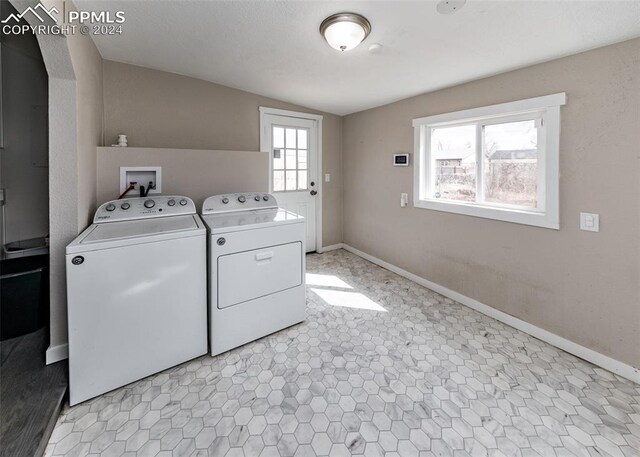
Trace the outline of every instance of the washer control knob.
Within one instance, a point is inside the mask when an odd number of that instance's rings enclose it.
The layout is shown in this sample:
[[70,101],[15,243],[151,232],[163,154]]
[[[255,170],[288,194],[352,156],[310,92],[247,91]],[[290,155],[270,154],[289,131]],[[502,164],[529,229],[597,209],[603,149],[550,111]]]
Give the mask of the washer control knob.
[[246,201],[246,197],[243,195],[242,195],[238,197],[238,201],[241,203],[245,203]]
[[254,198],[255,201],[260,201],[260,196],[258,195],[257,194]]
[[152,208],[155,206],[155,201],[150,199],[148,201],[147,199],[144,203],[145,208],[151,209]]
[[179,203],[182,206],[188,205],[186,204],[188,203],[186,199],[181,199]]
[[175,206],[176,203],[174,199],[170,199],[169,201],[168,199],[167,205],[173,207],[171,206]]
[[264,195],[263,198],[264,201],[268,201],[269,200],[269,196],[268,195]]
[[123,210],[128,210],[130,208],[130,204],[126,202],[124,203],[122,203],[121,208]]
[[109,203],[106,207],[105,209],[110,212],[114,211],[116,208],[116,207],[113,203]]
[[229,198],[225,197],[223,198],[222,199],[222,203],[224,204],[228,204],[229,202]]

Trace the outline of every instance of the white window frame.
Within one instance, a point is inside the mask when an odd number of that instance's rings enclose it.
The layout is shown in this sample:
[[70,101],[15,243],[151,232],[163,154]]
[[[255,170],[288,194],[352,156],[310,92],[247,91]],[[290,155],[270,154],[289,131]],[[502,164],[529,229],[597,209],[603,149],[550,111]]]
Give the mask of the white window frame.
[[[566,93],[559,93],[550,95],[472,109],[414,119],[414,207],[485,218],[553,229],[559,229],[559,151],[560,129],[560,106],[566,105]],[[538,152],[538,208],[534,209],[500,204],[478,203],[436,199],[431,191],[435,179],[430,150],[430,134],[431,128],[479,123],[485,125],[493,123],[511,122],[534,118],[540,119]],[[482,177],[482,156],[477,161],[477,192],[483,192]],[[477,128],[476,150],[481,154],[483,143],[481,128]]]

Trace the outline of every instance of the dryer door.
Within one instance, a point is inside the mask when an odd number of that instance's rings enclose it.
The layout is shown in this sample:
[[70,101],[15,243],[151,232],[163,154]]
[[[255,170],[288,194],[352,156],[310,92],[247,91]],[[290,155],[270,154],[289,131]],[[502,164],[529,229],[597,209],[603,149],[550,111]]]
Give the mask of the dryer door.
[[272,294],[301,285],[303,280],[302,249],[301,241],[230,254],[218,257],[218,308],[221,309],[242,303],[257,298]]

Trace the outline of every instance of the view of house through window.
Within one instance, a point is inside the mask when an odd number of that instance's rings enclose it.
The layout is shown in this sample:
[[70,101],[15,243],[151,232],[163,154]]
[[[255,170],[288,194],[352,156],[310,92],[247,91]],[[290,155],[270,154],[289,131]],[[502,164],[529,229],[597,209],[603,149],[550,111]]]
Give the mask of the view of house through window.
[[521,121],[492,123],[476,122],[462,125],[435,127],[431,128],[431,150],[433,181],[432,195],[434,199],[526,207],[534,209],[538,207],[538,137],[537,120],[533,118]]
[[434,197],[446,200],[452,200],[474,202],[476,198],[476,125],[463,125],[451,127],[433,128],[431,132],[431,147],[435,173],[434,192]]
[[484,201],[498,203],[537,208],[538,156],[537,140],[538,132],[535,120],[518,121],[484,126],[483,164],[484,182]]
[[306,190],[308,187],[308,129],[273,126],[273,145],[272,149],[273,153],[273,190],[276,192]]

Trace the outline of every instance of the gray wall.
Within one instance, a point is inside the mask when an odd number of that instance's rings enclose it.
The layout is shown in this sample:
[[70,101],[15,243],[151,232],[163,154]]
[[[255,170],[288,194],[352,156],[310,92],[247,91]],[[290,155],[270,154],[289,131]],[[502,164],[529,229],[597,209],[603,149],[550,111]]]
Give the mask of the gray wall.
[[[55,92],[63,98],[76,100],[74,119],[76,128],[74,157],[61,157],[51,156],[51,161],[57,162],[51,172],[50,192],[52,237],[51,258],[50,346],[54,347],[66,344],[68,340],[67,328],[66,283],[64,248],[80,231],[84,229],[92,217],[95,207],[96,181],[96,147],[101,145],[103,115],[102,96],[102,59],[93,42],[88,36],[78,35],[70,35],[66,40],[75,78],[71,80],[54,82],[64,87]],[[58,99],[59,105],[51,100],[50,105],[54,110],[65,103]],[[59,135],[55,130],[56,126],[51,125],[50,135]],[[64,97],[65,90],[73,93]]]
[[[204,81],[175,74],[104,60],[104,100],[105,144],[114,144],[119,133],[128,134],[129,146],[156,148],[253,151],[259,151],[259,105],[269,107],[323,114],[323,173],[332,173],[331,183],[323,183],[323,245],[329,245],[341,242],[342,210],[342,176],[341,172],[342,118]],[[170,167],[188,167],[180,154],[176,154]],[[212,181],[218,177],[215,170],[195,171],[210,174]],[[255,167],[263,167],[262,162],[256,162]],[[98,175],[102,178],[103,170],[98,168]],[[233,172],[240,174],[245,172],[240,169]],[[269,170],[264,169],[265,177]]]
[[[39,35],[39,41],[49,75],[49,119],[50,167],[49,182],[50,226],[50,348],[54,349],[67,343],[67,315],[66,298],[65,247],[87,224],[95,206],[96,178],[96,147],[101,144],[102,122],[102,59],[89,36],[71,35],[66,37]],[[59,352],[58,356],[63,356],[65,352]],[[74,7],[69,1],[67,7]]]
[[[100,203],[118,198],[119,194],[120,166],[162,166],[162,194],[189,195],[195,202],[199,210],[205,199],[211,195],[251,190],[256,191],[268,191],[268,175],[262,171],[268,167],[268,154],[254,151],[222,151],[162,148],[112,147],[100,147],[98,151],[97,199]],[[135,197],[137,193],[133,192],[129,195]]]
[[103,61],[92,41],[75,37],[79,39],[69,40],[69,46],[76,75],[77,116],[78,172],[77,188],[78,196],[78,231],[83,230],[92,219],[96,208],[97,157],[96,146],[102,145],[103,119],[103,76],[102,65]]
[[[640,367],[640,157],[640,38],[569,57],[412,98],[345,117],[343,128],[344,190],[344,242],[420,276],[625,363]],[[550,94],[566,91],[569,103],[562,108],[560,162],[560,231],[414,208],[399,206],[400,192],[413,193],[412,168],[392,168],[391,155],[397,152],[413,152],[413,118]],[[600,213],[602,231],[595,233],[579,231],[579,212]]]
[[[48,146],[47,142],[48,86],[48,78],[35,36],[28,34],[2,37],[2,79],[4,146],[0,153],[0,187],[5,188],[7,193],[5,210],[6,222],[6,231],[4,239],[6,243],[14,241],[46,236],[49,230],[48,185]],[[2,9],[9,5],[3,1]]]

